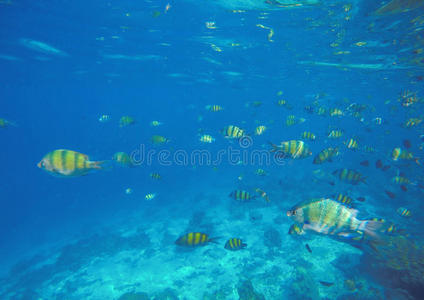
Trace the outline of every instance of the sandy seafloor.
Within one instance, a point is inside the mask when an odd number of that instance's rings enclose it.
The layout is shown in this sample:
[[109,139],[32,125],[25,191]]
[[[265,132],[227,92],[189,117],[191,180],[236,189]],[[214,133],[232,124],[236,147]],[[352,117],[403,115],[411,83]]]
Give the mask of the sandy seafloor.
[[[140,210],[120,212],[105,225],[100,223],[80,235],[34,249],[28,257],[13,267],[2,281],[0,292],[1,299],[261,299],[260,294],[267,299],[369,299],[383,299],[380,287],[359,273],[357,267],[360,262],[361,250],[347,244],[326,237],[311,234],[301,237],[286,234],[292,222],[285,215],[286,209],[300,201],[288,199],[299,199],[300,188],[306,196],[309,192],[299,185],[297,190],[283,190],[283,201],[276,201],[277,196],[281,200],[281,192],[270,193],[272,202],[268,204],[258,197],[249,203],[241,203],[228,198],[228,185],[221,185],[197,186],[198,193],[173,193],[171,205],[159,206],[160,197],[150,202],[140,201]],[[178,247],[173,243],[180,235],[192,231],[206,232],[212,237],[219,237],[218,242],[192,249]],[[232,237],[239,237],[249,245],[245,250],[231,252],[224,248],[225,241]],[[144,292],[150,298],[119,298],[128,292]],[[250,292],[252,297],[242,296],[241,286],[250,286],[255,290]],[[346,278],[355,281],[357,287],[349,289],[345,283]],[[321,284],[319,280],[334,283],[330,288]],[[312,254],[305,247],[305,243],[309,244]]]

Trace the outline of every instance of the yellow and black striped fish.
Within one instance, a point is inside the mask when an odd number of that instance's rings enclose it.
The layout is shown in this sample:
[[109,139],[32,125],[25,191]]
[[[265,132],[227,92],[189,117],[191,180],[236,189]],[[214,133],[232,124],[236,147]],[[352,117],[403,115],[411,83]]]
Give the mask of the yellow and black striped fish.
[[257,127],[256,127],[255,131],[255,135],[262,135],[266,130],[267,129],[266,126],[262,125],[261,125]]
[[328,138],[336,139],[342,137],[344,133],[344,131],[340,129],[333,129],[335,130],[331,130],[328,135]]
[[299,225],[295,223],[294,225],[293,223],[289,229],[288,234],[291,235],[304,235],[305,233],[305,232]]
[[290,115],[286,117],[286,126],[291,126],[302,123],[306,121],[306,119],[302,118],[297,118],[293,115]]
[[348,149],[352,149],[355,150],[359,148],[359,145],[356,139],[351,138],[349,139],[344,143]]
[[403,207],[399,207],[397,210],[397,212],[400,216],[405,217],[411,217],[411,211],[408,209]]
[[367,152],[368,153],[373,153],[377,150],[375,148],[371,146],[366,145],[363,147],[363,151]]
[[340,180],[354,185],[358,184],[362,182],[366,183],[365,178],[362,174],[356,171],[351,169],[343,168],[344,169],[339,169],[333,172],[332,174],[339,178]]
[[211,238],[206,234],[198,232],[190,232],[178,238],[175,242],[176,245],[187,247],[194,247],[203,246],[210,242],[215,242],[214,240],[217,238]]
[[38,167],[50,173],[50,174],[65,177],[72,177],[85,175],[93,170],[97,170],[102,169],[102,165],[105,161],[90,161],[88,156],[84,154],[75,151],[62,149],[58,149],[51,152],[45,155],[41,161],[37,165]]
[[351,205],[353,201],[353,199],[349,196],[345,194],[341,193],[340,193],[338,194],[332,197],[336,198],[334,199],[339,202],[347,205]]
[[403,176],[396,176],[392,178],[392,182],[398,184],[414,184],[415,186],[415,183],[412,183],[411,180]]
[[283,99],[279,99],[281,100],[278,100],[276,104],[279,106],[283,106],[287,104],[287,101]]
[[151,173],[150,172],[150,177],[153,179],[160,180],[162,178],[160,174],[155,172]]
[[127,153],[123,152],[118,152],[114,154],[112,159],[118,164],[123,167],[133,167],[135,166],[132,159],[131,158]]
[[333,157],[337,156],[339,154],[338,149],[339,148],[333,148],[329,147],[329,148],[324,149],[315,156],[313,162],[315,164],[321,164],[328,161],[328,162],[332,162]]
[[205,134],[201,136],[200,135],[199,141],[203,142],[204,143],[213,143],[215,141],[215,137],[214,139],[211,135]]
[[255,172],[256,175],[261,176],[267,176],[268,174],[266,171],[260,168],[258,168]]
[[281,142],[281,144],[279,145],[271,144],[273,148],[270,151],[283,158],[291,158],[295,159],[297,158],[299,159],[309,157],[312,153],[309,148],[307,144],[300,140],[291,140],[289,141]]
[[344,114],[342,110],[338,108],[331,108],[329,111],[330,116],[343,116],[343,114]]
[[392,151],[391,157],[393,161],[404,160],[414,160],[417,164],[421,164],[420,161],[421,160],[417,157],[415,157],[413,153],[399,147],[395,148]]
[[215,104],[216,105],[209,105],[205,106],[205,109],[213,112],[218,112],[223,110],[223,107],[219,105]]
[[240,138],[246,136],[246,134],[244,130],[238,127],[233,125],[230,125],[221,130],[222,135],[223,134],[225,138],[234,139]]
[[135,124],[135,119],[129,116],[124,116],[120,118],[119,125],[120,127],[124,127]]
[[316,139],[316,135],[313,133],[308,131],[304,131],[301,135],[301,138],[305,139],[312,140],[312,141]]
[[157,135],[153,135],[151,138],[151,142],[156,145],[158,145],[170,142],[171,141],[167,138],[163,136]]
[[321,116],[325,115],[327,111],[325,107],[318,107],[317,111],[317,115],[321,115]]
[[249,192],[242,190],[234,190],[236,191],[232,191],[229,195],[229,197],[233,198],[234,200],[243,201],[248,201],[253,199],[257,197],[253,195],[252,196]]
[[405,122],[403,126],[407,128],[409,128],[419,125],[422,121],[422,119],[418,118],[411,118],[406,121]]
[[224,248],[231,251],[235,251],[243,249],[248,246],[246,245],[248,244],[243,243],[241,239],[237,238],[232,238],[228,240],[225,245]]

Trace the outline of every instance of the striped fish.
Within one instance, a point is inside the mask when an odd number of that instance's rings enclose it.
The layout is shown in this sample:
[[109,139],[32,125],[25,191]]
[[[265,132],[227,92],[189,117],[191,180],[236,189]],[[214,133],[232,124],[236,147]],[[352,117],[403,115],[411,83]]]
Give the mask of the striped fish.
[[328,138],[330,138],[334,139],[342,137],[344,133],[342,129],[341,131],[340,129],[338,130],[331,130],[328,135]]
[[119,125],[121,128],[124,127],[135,124],[135,119],[129,116],[124,116],[120,118]]
[[329,148],[324,149],[316,155],[313,161],[314,164],[321,164],[328,161],[328,162],[332,162],[333,157],[337,156],[339,154],[338,149],[339,148],[333,148],[329,147]]
[[235,200],[243,201],[248,201],[257,197],[252,195],[248,192],[243,190],[234,190],[236,191],[232,191],[229,195],[229,197],[233,198]]
[[150,173],[150,177],[153,179],[158,180],[162,179],[161,175],[159,173],[153,172],[154,173]]
[[199,141],[203,142],[204,143],[213,143],[215,141],[215,137],[214,139],[211,135],[203,134],[205,135],[200,136]]
[[118,164],[123,167],[133,167],[135,166],[131,158],[127,153],[123,152],[118,152],[114,154],[112,159]]
[[341,109],[337,108],[333,108],[329,110],[330,117],[331,116],[343,116],[343,111]]
[[171,141],[167,138],[163,136],[157,135],[153,135],[151,138],[151,142],[156,145],[158,145],[170,142]]
[[145,195],[145,200],[147,201],[151,201],[156,197],[156,193],[150,193]]
[[105,162],[103,161],[90,161],[88,156],[84,154],[75,151],[62,149],[58,149],[48,153],[42,159],[37,165],[39,168],[44,170],[50,173],[50,174],[62,177],[72,177],[85,175],[93,170],[103,169],[101,165]]
[[257,127],[256,127],[255,131],[255,135],[262,135],[265,131],[267,129],[266,126],[262,125],[261,125]]
[[210,111],[213,112],[218,112],[223,110],[223,107],[219,105],[215,105],[217,104],[213,105],[209,105],[205,106],[205,109]]
[[241,239],[237,238],[232,238],[228,240],[225,245],[224,248],[231,251],[235,251],[243,249],[248,246],[246,245],[248,244],[243,243]]
[[287,211],[287,216],[293,218],[300,228],[307,231],[312,231],[321,234],[340,236],[344,236],[354,232],[362,232],[370,236],[377,236],[377,232],[381,229],[384,223],[373,220],[360,220],[356,218],[358,211],[345,206],[339,202],[330,199],[322,198],[301,203],[293,207],[291,210]]
[[244,136],[246,136],[246,134],[244,130],[238,127],[233,125],[230,125],[221,130],[221,132],[224,136],[225,138],[234,139],[240,138]]
[[277,145],[270,143],[272,145],[273,149],[269,150],[272,152],[276,152],[277,155],[284,158],[291,158],[295,159],[297,158],[299,159],[309,157],[312,153],[309,148],[307,144],[300,140],[291,140],[289,141],[281,142],[281,144]]
[[411,211],[406,208],[402,207],[401,207],[397,209],[397,212],[400,216],[405,217],[411,217]]
[[325,115],[327,110],[325,110],[327,109],[323,107],[319,107],[317,111],[317,114],[320,115]]
[[332,174],[334,175],[342,181],[355,185],[361,183],[359,182],[363,182],[366,183],[365,179],[366,178],[362,176],[362,174],[356,171],[351,169],[343,168],[344,169],[339,169],[333,172]]
[[352,204],[353,200],[351,197],[345,194],[341,193],[338,194],[332,197],[335,199],[335,200],[343,204],[350,206]]
[[290,228],[289,229],[288,234],[291,235],[304,235],[305,233],[305,231],[301,228],[300,228],[298,224],[292,224]]
[[391,157],[393,161],[404,160],[413,160],[418,164],[420,164],[419,158],[415,157],[413,153],[403,149],[399,147],[395,148],[392,151]]
[[301,135],[301,138],[310,140],[314,140],[316,139],[316,135],[313,133],[308,131],[304,131]]
[[422,122],[422,119],[416,118],[412,118],[408,119],[404,124],[404,127],[410,128],[416,126]]
[[348,149],[352,149],[355,150],[359,148],[359,144],[358,144],[357,140],[356,140],[352,138],[351,138],[344,142],[344,143]]
[[190,232],[178,238],[175,242],[176,245],[187,247],[194,247],[203,246],[210,242],[214,242],[214,239],[217,239],[215,238],[209,238],[209,236],[203,233],[197,232]]

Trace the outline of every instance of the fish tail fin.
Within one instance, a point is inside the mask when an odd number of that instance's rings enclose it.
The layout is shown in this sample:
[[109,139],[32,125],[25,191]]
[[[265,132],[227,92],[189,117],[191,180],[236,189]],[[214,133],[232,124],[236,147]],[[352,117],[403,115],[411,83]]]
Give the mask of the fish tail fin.
[[269,151],[272,152],[276,152],[278,149],[277,145],[269,141],[268,142],[272,147],[273,148]]
[[91,169],[102,170],[106,170],[112,168],[112,166],[111,161],[107,160],[102,160],[104,161],[91,161],[89,165]]
[[381,239],[381,235],[383,227],[386,226],[386,223],[382,221],[370,220],[364,220],[363,222],[362,220],[358,228],[359,231],[363,231],[367,236],[377,240]]

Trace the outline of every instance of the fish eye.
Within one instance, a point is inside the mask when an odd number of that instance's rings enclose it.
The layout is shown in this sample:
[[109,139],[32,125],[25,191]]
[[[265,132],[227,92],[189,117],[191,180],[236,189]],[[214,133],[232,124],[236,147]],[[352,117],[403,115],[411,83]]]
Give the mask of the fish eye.
[[288,210],[286,214],[288,215],[286,216],[292,216],[296,214],[296,210],[290,210],[289,211]]

